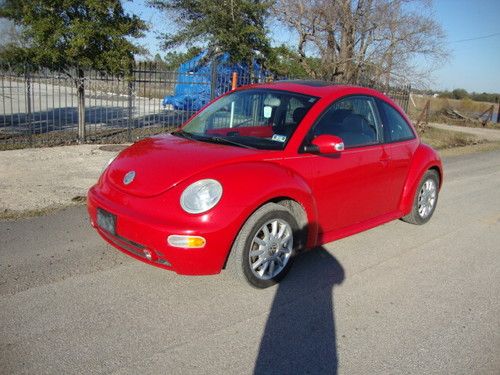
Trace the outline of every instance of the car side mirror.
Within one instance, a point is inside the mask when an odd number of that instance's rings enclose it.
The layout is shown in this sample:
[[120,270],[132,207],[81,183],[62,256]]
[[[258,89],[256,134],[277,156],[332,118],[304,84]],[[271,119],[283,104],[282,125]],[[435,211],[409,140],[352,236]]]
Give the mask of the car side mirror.
[[318,136],[314,138],[310,145],[304,146],[304,152],[323,154],[335,154],[340,152],[344,150],[344,142],[340,137],[332,135],[323,134]]

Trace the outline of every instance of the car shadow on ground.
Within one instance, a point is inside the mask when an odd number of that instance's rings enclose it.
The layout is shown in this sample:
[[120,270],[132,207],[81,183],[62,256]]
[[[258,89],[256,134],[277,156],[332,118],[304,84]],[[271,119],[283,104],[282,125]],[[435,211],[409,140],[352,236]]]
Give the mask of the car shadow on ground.
[[319,373],[330,374],[336,374],[338,363],[336,343],[336,334],[334,314],[334,286],[342,283],[344,279],[344,270],[340,263],[324,248],[320,247],[298,256],[291,271],[283,281],[279,284],[265,328],[253,374],[315,374]]

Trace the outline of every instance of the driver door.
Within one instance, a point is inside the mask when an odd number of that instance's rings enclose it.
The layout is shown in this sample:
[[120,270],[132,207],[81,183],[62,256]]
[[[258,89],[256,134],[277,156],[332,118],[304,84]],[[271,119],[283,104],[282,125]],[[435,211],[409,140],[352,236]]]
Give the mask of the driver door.
[[387,174],[387,155],[383,147],[380,123],[375,100],[368,96],[349,96],[333,103],[323,114],[313,127],[308,137],[308,142],[318,135],[325,134],[336,135],[344,140],[345,150],[337,154],[329,155],[315,154],[310,159],[314,193],[317,201],[320,230],[324,233],[348,227],[390,212],[385,195],[390,184],[390,178]]

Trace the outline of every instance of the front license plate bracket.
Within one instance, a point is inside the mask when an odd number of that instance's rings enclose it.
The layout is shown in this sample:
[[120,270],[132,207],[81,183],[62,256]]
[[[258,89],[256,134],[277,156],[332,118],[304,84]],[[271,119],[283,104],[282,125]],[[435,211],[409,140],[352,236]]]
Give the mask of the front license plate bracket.
[[114,235],[116,235],[116,216],[98,207],[97,212],[97,223],[100,228]]

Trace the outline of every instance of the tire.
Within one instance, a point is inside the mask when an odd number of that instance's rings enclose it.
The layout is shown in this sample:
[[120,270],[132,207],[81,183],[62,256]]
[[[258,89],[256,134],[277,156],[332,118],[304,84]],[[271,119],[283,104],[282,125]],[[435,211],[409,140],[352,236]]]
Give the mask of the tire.
[[256,210],[246,221],[235,240],[228,261],[227,268],[236,278],[251,285],[256,288],[267,288],[279,282],[285,277],[291,266],[296,252],[296,247],[299,242],[297,237],[299,229],[297,221],[289,209],[274,203],[269,203]]
[[433,214],[437,204],[439,192],[439,174],[434,170],[428,170],[422,178],[415,193],[412,209],[410,213],[402,218],[403,221],[417,225],[421,225],[426,223],[429,221]]

